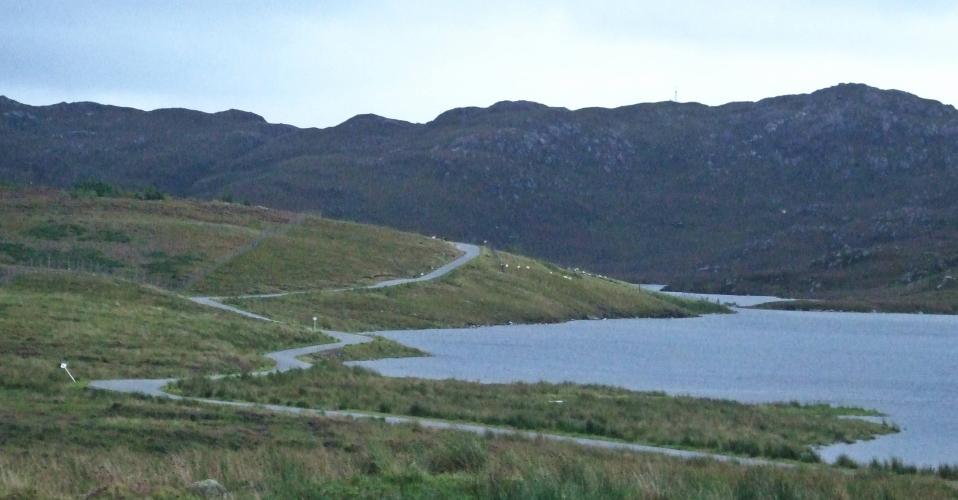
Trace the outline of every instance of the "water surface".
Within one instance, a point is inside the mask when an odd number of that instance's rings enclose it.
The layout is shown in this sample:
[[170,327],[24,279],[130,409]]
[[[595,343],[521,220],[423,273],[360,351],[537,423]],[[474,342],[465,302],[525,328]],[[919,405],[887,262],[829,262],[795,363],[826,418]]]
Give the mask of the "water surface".
[[360,363],[386,375],[474,380],[484,382],[536,381],[602,383],[638,390],[661,390],[674,394],[728,398],[749,402],[787,401],[822,402],[878,409],[903,428],[901,433],[851,445],[830,446],[820,451],[826,461],[844,452],[858,460],[899,457],[916,464],[958,463],[958,385],[954,382],[958,358],[958,316],[772,311],[739,309],[737,313],[686,319],[643,319],[580,321],[551,325],[519,325],[464,329],[385,332],[384,336],[432,353],[433,357],[384,360]]
[[638,286],[645,290],[664,293],[670,295],[685,298],[700,300],[733,306],[748,307],[770,302],[788,301],[793,299],[784,298],[773,296],[745,295],[713,294],[695,293],[689,292],[661,291],[668,285],[654,284],[643,284]]

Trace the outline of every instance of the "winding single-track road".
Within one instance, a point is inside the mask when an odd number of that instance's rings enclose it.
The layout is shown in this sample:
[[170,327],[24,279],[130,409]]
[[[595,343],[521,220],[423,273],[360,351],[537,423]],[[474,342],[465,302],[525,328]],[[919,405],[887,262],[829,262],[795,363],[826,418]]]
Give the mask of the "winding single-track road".
[[[390,424],[412,424],[433,429],[453,430],[485,435],[513,436],[576,444],[593,448],[665,455],[687,459],[709,459],[753,465],[765,465],[783,467],[793,467],[791,463],[653,446],[591,438],[519,430],[480,424],[452,422],[436,419],[346,411],[319,410],[288,406],[236,401],[229,401],[181,396],[166,392],[163,388],[179,379],[165,378],[161,379],[117,379],[92,381],[89,386],[96,389],[227,406],[262,409],[279,413],[359,419],[379,419]],[[336,338],[338,342],[277,351],[264,354],[277,363],[273,369],[255,373],[261,375],[308,368],[312,365],[298,358],[306,355],[339,349],[345,346],[370,342],[372,338],[363,335],[332,331],[324,331],[330,336]],[[438,279],[480,256],[479,246],[462,243],[452,243],[463,254],[447,264],[419,277],[386,280],[371,285],[338,290],[377,289]],[[202,296],[190,298],[193,302],[238,314],[248,318],[265,321],[275,320],[230,306],[221,302],[227,298]],[[300,292],[241,296],[245,298],[273,298]],[[231,375],[215,375],[210,378],[223,378]]]

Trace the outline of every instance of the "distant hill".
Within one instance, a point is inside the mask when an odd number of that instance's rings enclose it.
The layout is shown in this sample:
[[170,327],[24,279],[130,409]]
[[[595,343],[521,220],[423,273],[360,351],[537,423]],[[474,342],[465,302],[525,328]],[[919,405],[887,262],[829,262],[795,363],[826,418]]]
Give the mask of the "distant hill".
[[455,108],[422,125],[364,114],[327,129],[304,129],[267,123],[257,115],[234,110],[212,114],[173,109],[148,112],[91,103],[31,107],[0,97],[0,178],[13,182],[66,186],[91,177],[126,186],[154,186],[178,195],[212,198],[223,196],[286,209],[318,209],[324,214],[496,245],[636,281],[668,282],[684,288],[783,293],[811,296],[855,290],[929,291],[946,285],[958,262],[958,110],[903,92],[846,84],[811,93],[712,107],[699,104],[667,102],[571,111],[529,102],[501,102],[487,108]]

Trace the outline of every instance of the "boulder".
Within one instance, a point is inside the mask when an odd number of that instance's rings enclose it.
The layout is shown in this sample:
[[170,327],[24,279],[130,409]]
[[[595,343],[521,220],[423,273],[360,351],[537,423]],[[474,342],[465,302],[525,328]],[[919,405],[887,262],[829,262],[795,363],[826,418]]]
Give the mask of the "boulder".
[[227,489],[217,481],[213,479],[206,479],[192,483],[188,488],[190,492],[197,496],[204,498],[224,498],[228,497],[229,493]]

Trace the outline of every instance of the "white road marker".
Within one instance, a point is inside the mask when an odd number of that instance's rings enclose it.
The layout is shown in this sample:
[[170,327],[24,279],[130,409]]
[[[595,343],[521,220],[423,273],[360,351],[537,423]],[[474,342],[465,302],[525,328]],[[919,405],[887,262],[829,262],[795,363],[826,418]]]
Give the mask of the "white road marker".
[[69,370],[66,362],[61,362],[60,364],[60,368],[65,370],[66,372],[70,377],[73,382],[76,383],[77,381]]

